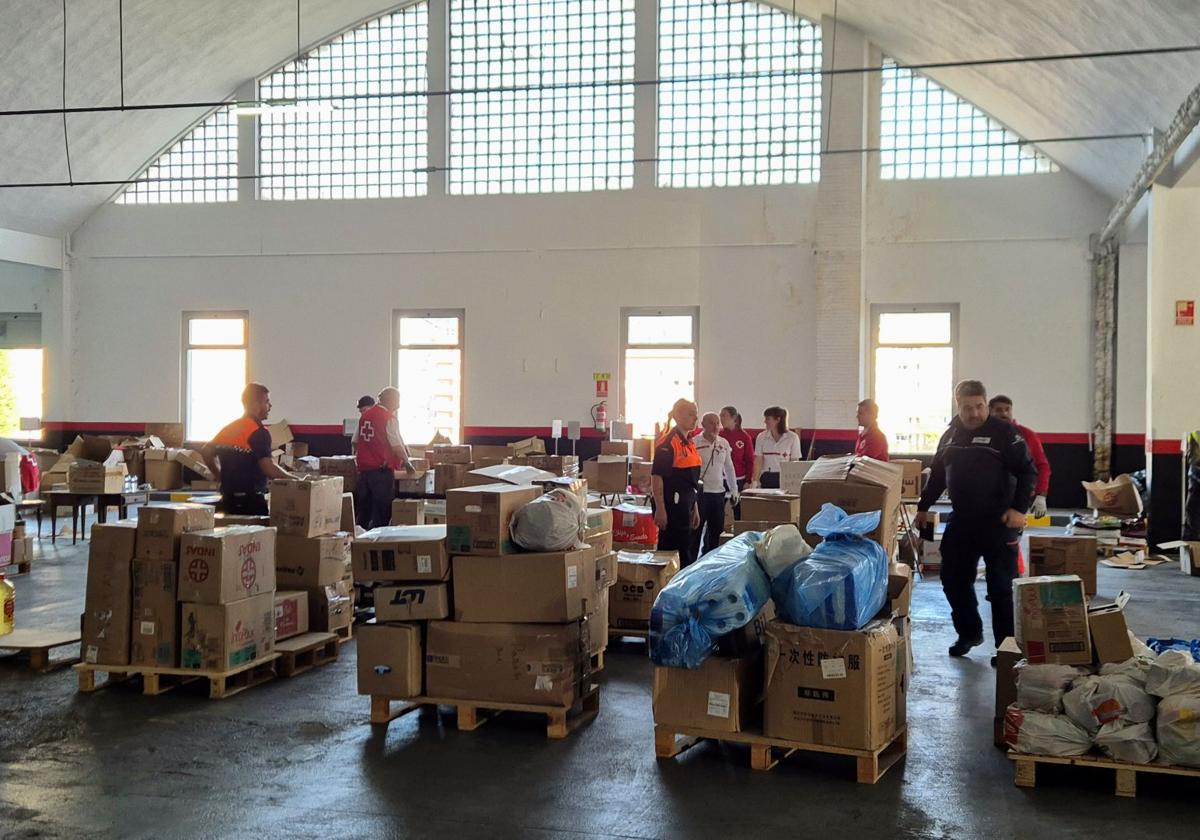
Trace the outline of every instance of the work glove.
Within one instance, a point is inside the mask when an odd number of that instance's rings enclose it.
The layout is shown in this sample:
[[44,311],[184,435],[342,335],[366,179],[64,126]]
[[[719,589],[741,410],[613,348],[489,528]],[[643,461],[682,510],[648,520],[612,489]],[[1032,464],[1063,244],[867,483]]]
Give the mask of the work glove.
[[1047,512],[1047,506],[1046,497],[1042,495],[1038,495],[1034,500],[1030,510],[1030,516],[1034,518],[1041,518],[1045,516]]

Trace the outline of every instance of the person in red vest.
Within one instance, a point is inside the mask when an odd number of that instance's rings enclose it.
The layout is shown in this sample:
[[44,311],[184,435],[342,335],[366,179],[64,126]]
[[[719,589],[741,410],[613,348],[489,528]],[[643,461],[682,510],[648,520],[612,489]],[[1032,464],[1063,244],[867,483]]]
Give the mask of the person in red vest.
[[395,497],[395,470],[402,468],[411,473],[414,469],[406,446],[400,434],[396,414],[400,400],[399,391],[392,386],[381,390],[376,404],[362,410],[356,434],[356,463],[359,474],[355,501],[357,522],[366,530],[386,526],[390,523],[392,503]]
[[864,399],[857,406],[857,422],[861,429],[858,436],[855,449],[855,455],[870,457],[882,461],[889,461],[889,456],[887,439],[878,426],[878,405],[873,399]]
[[656,441],[652,469],[652,485],[655,523],[659,530],[658,549],[664,551],[678,551],[682,568],[694,561],[692,532],[701,525],[697,498],[702,462],[691,433],[696,429],[698,421],[698,406],[688,399],[678,399],[672,408],[670,429]]
[[740,494],[753,476],[755,457],[755,442],[753,437],[742,428],[742,417],[735,406],[727,405],[721,409],[719,416],[722,428],[719,435],[728,441],[731,448],[739,498],[733,506],[735,520],[741,520]]
[[1044,517],[1047,511],[1047,497],[1051,475],[1051,467],[1039,437],[1033,430],[1016,422],[1013,416],[1013,400],[1005,395],[998,395],[989,400],[989,411],[992,416],[1000,420],[1011,423],[1023,437],[1037,471],[1037,479],[1034,492],[1035,496],[1029,512],[1030,516],[1036,519]]
[[270,434],[264,424],[272,408],[267,387],[258,383],[250,383],[244,389],[242,398],[245,414],[219,431],[201,451],[201,455],[213,473],[221,488],[220,510],[227,514],[254,516],[266,516],[269,512],[266,496],[268,479],[291,479],[295,477],[276,463],[272,456]]

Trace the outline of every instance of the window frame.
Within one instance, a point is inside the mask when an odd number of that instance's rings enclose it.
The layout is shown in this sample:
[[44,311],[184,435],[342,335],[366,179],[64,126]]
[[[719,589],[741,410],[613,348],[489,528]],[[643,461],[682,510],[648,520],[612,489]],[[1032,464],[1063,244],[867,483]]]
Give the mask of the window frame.
[[[699,344],[700,330],[700,306],[685,306],[683,307],[622,307],[620,311],[619,377],[620,392],[619,397],[619,416],[628,417],[626,383],[627,351],[631,349],[684,349],[693,351],[693,398],[699,405],[701,384],[699,374],[700,348]],[[690,344],[677,343],[629,344],[629,319],[638,316],[690,316],[692,320],[692,336]],[[653,436],[653,430],[638,430],[634,432],[644,437],[647,431]]]
[[[392,310],[391,336],[390,385],[399,388],[399,351],[403,349],[428,350],[459,350],[460,356],[458,405],[458,443],[464,442],[464,435],[466,411],[465,388],[467,376],[467,364],[465,336],[466,316],[466,308],[398,308]],[[452,318],[458,318],[458,340],[455,345],[445,344],[400,344],[400,322],[402,318]],[[427,442],[416,443],[406,440],[406,445],[424,447]]]
[[[190,370],[188,361],[190,350],[220,350],[241,349],[245,352],[244,381],[243,387],[252,381],[251,372],[250,333],[250,310],[189,310],[182,313],[180,401],[181,413],[185,441],[194,440],[190,436],[188,403],[190,390]],[[232,319],[239,318],[244,322],[243,344],[238,345],[191,344],[189,323],[193,320],[216,319]]]

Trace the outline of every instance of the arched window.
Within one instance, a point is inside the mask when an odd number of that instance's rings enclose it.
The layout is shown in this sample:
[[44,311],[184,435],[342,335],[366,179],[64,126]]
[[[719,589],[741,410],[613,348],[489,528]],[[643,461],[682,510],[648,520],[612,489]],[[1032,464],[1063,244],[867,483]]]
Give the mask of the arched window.
[[341,35],[259,80],[259,99],[284,103],[276,108],[267,106],[260,119],[260,196],[264,199],[380,198],[423,195],[427,192],[428,100],[427,66],[428,8],[425,1],[377,18]]
[[237,127],[233,106],[225,106],[213,111],[145,168],[138,178],[114,199],[116,203],[126,204],[229,202],[237,200]]
[[659,0],[658,184],[667,187],[694,187],[810,183],[819,181],[821,117],[821,27],[763,2],[735,2],[731,0]]
[[1054,172],[1059,168],[1031,145],[976,107],[927,78],[888,59],[883,64],[880,128],[881,165],[880,174],[882,179],[915,179],[1007,175]]

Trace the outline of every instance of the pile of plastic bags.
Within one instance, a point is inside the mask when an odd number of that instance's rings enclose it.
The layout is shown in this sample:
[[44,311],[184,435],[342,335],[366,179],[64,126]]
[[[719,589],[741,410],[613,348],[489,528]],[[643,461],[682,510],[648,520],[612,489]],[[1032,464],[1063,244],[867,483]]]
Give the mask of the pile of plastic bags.
[[514,543],[528,551],[543,552],[567,551],[582,545],[580,537],[586,526],[586,510],[579,496],[564,489],[554,489],[526,504],[514,514],[509,530]]
[[1156,730],[1160,758],[1171,764],[1200,767],[1200,665],[1195,662],[1189,652],[1178,650],[1169,650],[1159,655],[1150,669],[1146,684],[1147,691],[1160,698]]

